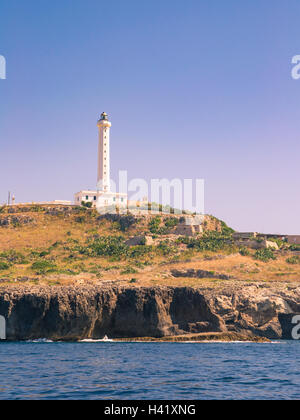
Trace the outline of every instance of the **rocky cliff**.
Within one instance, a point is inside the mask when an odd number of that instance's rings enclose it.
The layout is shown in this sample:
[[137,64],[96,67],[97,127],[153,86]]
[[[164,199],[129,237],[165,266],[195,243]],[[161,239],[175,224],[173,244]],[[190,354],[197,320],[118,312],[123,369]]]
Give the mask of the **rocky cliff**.
[[201,289],[164,287],[150,288],[131,288],[94,286],[84,287],[9,287],[0,289],[0,314],[6,318],[7,340],[26,340],[44,338],[56,340],[76,340],[90,338],[102,338],[105,334],[112,338],[137,337],[161,337],[197,333],[220,332],[233,332],[264,337],[273,339],[290,338],[292,314],[300,313],[300,287],[284,285],[276,285],[269,287],[263,284],[252,284],[254,285],[227,286],[222,289]]

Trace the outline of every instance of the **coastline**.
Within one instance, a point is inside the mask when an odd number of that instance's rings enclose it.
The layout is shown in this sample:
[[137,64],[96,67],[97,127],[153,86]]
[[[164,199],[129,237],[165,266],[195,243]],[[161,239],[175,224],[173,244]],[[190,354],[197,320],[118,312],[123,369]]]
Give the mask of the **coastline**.
[[10,287],[0,288],[0,314],[6,319],[6,341],[20,341],[37,340],[42,337],[49,340],[71,342],[101,339],[106,336],[120,341],[137,342],[234,341],[267,342],[271,340],[291,339],[292,321],[293,314],[300,314],[300,289],[287,286],[246,285],[241,284],[218,289],[178,287],[105,287],[101,286],[51,287]]

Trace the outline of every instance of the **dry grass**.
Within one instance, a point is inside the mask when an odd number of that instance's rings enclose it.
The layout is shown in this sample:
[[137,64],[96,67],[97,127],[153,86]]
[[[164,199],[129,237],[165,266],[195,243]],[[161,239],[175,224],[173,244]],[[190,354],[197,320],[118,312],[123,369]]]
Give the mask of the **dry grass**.
[[[267,263],[258,261],[251,256],[242,256],[235,252],[232,256],[225,252],[218,252],[219,258],[216,253],[187,250],[181,245],[177,247],[177,255],[172,254],[168,256],[157,254],[147,255],[134,260],[116,259],[100,257],[88,257],[72,251],[73,244],[84,245],[88,237],[98,234],[102,236],[109,235],[122,235],[126,238],[145,231],[146,226],[143,222],[133,227],[127,233],[122,233],[115,223],[104,220],[99,221],[93,212],[86,212],[82,223],[77,222],[78,214],[62,214],[58,216],[47,215],[43,213],[26,213],[36,220],[33,224],[16,227],[0,227],[0,254],[12,250],[16,251],[24,255],[26,261],[22,263],[15,263],[7,270],[0,271],[1,285],[21,283],[27,277],[29,283],[36,284],[63,285],[97,283],[112,283],[128,285],[145,286],[163,285],[167,286],[220,287],[227,282],[289,282],[294,283],[300,281],[300,264],[288,264],[286,260],[290,254],[283,255],[279,253],[276,260]],[[174,277],[171,270],[176,270],[184,272],[191,269],[209,271],[230,276],[230,280],[221,280],[214,278]],[[51,251],[46,255],[37,259],[53,262],[58,268],[57,272],[49,273],[45,275],[35,273],[31,267],[37,253],[46,252]]]

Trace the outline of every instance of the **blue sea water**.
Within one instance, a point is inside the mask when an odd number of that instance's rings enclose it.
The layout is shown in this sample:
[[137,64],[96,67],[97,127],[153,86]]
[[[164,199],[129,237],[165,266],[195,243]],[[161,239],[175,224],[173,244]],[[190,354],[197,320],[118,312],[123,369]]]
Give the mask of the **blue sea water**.
[[0,399],[103,399],[138,399],[142,400],[157,399],[300,399],[300,342],[285,342],[265,344],[241,343],[129,343],[105,342],[81,343],[55,343],[35,342],[11,343],[1,342],[0,347]]

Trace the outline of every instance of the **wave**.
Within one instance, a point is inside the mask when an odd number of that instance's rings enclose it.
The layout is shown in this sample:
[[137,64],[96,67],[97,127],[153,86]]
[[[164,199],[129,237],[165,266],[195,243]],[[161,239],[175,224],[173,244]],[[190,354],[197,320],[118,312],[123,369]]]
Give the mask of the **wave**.
[[78,342],[85,343],[91,343],[106,342],[114,342],[114,340],[110,339],[106,339],[106,338],[104,339],[87,339],[81,340]]
[[53,343],[55,342],[49,339],[43,338],[42,339],[30,340],[26,340],[27,343]]

